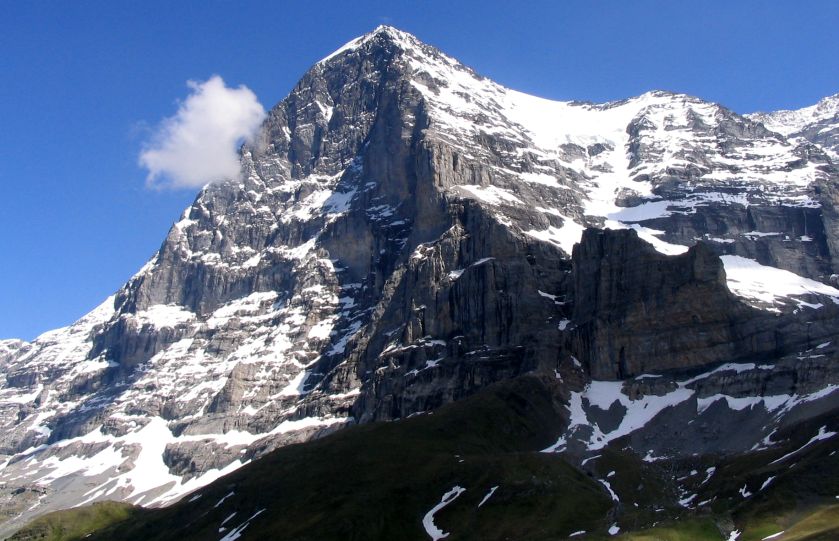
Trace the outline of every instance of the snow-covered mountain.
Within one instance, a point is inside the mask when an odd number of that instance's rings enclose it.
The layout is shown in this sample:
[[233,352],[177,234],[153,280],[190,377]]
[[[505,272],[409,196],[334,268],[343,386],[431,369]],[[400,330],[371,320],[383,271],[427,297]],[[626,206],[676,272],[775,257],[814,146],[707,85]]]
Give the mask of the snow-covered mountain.
[[[3,506],[13,525],[43,511],[108,498],[152,506],[165,505],[280,446],[314,438],[349,424],[403,418],[470,395],[491,383],[530,371],[555,373],[568,408],[567,428],[551,449],[579,459],[628,434],[640,455],[659,458],[701,451],[734,453],[771,442],[771,434],[792,414],[798,420],[832,403],[839,372],[832,367],[839,314],[839,224],[835,156],[836,96],[806,110],[744,116],[689,95],[657,92],[606,104],[549,101],[504,88],[405,32],[384,26],[347,44],[312,67],[284,100],[271,110],[256,144],[241,148],[241,176],[208,185],[172,227],[157,254],[119,291],[74,325],[46,333],[32,342],[0,341],[0,396]],[[660,419],[676,414],[719,424],[717,435],[661,436]],[[744,430],[745,408],[754,421]]]
[[839,155],[839,93],[820,100],[817,104],[796,110],[784,110],[767,113],[755,113],[747,116],[753,120],[763,123],[767,128],[794,140],[805,140],[818,144],[836,160]]

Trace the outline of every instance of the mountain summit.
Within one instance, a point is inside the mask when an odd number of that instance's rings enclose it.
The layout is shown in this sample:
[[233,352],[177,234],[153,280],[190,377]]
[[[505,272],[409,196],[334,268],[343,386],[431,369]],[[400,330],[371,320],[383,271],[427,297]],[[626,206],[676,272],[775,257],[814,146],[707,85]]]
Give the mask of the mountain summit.
[[[549,451],[578,466],[617,442],[629,445],[636,459],[675,460],[700,453],[732,455],[777,444],[772,436],[788,422],[807,420],[830,409],[839,373],[833,366],[839,310],[839,227],[835,147],[824,146],[827,116],[802,113],[780,130],[772,115],[741,116],[717,104],[682,94],[656,92],[605,104],[549,101],[506,89],[403,31],[383,26],[343,46],[313,66],[285,99],[270,110],[255,144],[242,147],[240,177],[206,187],[172,227],[156,255],[117,292],[74,325],[46,333],[32,342],[0,341],[3,470],[0,477],[7,528],[46,510],[112,498],[146,506],[163,506],[280,447],[317,438],[347,425],[399,419],[427,412],[523,374],[548,376],[553,398],[562,405]],[[670,433],[673,422],[688,428]]]

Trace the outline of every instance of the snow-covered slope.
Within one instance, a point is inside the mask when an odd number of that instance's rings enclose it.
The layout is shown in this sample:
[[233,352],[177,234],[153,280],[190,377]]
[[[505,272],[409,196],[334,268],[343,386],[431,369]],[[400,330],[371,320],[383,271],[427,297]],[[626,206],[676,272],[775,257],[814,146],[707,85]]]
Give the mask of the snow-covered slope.
[[835,159],[839,156],[839,93],[822,99],[817,104],[796,110],[783,110],[766,113],[760,112],[748,115],[752,120],[760,122],[772,131],[783,135],[791,139],[806,140],[819,145]]
[[[828,285],[838,244],[830,189],[838,175],[829,157],[812,143],[791,139],[713,103],[680,94],[652,92],[620,102],[597,104],[548,101],[503,88],[408,34],[384,26],[341,47],[314,66],[266,119],[259,144],[242,149],[241,176],[207,186],[170,230],[159,252],[116,294],[74,325],[44,334],[31,343],[0,341],[0,361],[6,377],[0,384],[0,444],[6,460],[0,474],[7,513],[28,515],[108,497],[149,505],[163,505],[281,445],[312,438],[350,423],[406,416],[460,398],[496,380],[557,362],[558,350],[574,328],[571,253],[587,227],[633,229],[662,253],[676,255],[702,239],[713,245],[732,270],[733,292],[791,318],[802,304],[829,314],[839,291]],[[790,287],[782,292],[763,293],[766,281],[752,280],[744,259]],[[585,377],[585,364],[570,367]]]
[[[828,158],[805,141],[791,141],[720,106],[691,96],[656,91],[623,101],[603,104],[551,101],[510,90],[475,74],[471,69],[402,33],[394,33],[395,42],[404,49],[412,86],[420,90],[430,110],[429,132],[449,145],[461,160],[489,164],[480,180],[465,174],[447,189],[491,206],[502,220],[518,222],[516,207],[529,207],[536,200],[537,224],[529,214],[525,223],[516,223],[530,236],[557,245],[568,253],[585,226],[633,227],[667,254],[684,251],[655,240],[664,233],[638,225],[643,221],[679,214],[694,214],[694,208],[730,204],[745,208],[751,205],[782,205],[788,207],[820,207],[813,187],[831,178]],[[675,238],[676,244],[691,245],[695,238]],[[705,239],[732,243],[737,236]]]
[[795,110],[782,110],[766,113],[760,112],[748,115],[752,119],[762,122],[769,130],[785,135],[791,135],[802,131],[810,125],[820,122],[834,120],[839,110],[839,94],[824,98],[814,105]]

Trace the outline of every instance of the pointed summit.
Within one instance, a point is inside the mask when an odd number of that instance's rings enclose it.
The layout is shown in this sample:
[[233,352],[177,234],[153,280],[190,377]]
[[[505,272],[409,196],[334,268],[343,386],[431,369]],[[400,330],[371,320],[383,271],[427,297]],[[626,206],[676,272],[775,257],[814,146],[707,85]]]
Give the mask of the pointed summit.
[[424,45],[421,41],[413,35],[388,25],[380,25],[370,32],[351,40],[328,55],[319,61],[318,64],[322,64],[342,54],[352,51],[356,51],[369,44],[376,41],[387,41],[395,44],[404,49]]

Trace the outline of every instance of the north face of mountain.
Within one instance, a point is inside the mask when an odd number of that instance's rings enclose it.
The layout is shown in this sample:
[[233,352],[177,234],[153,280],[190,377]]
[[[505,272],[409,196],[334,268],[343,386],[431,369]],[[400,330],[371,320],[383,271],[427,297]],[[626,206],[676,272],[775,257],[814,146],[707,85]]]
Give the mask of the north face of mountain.
[[[556,379],[556,396],[568,414],[549,448],[577,465],[626,435],[638,455],[676,459],[696,452],[738,453],[769,441],[784,425],[830,411],[837,375],[832,365],[839,294],[839,218],[836,213],[838,172],[828,149],[815,140],[786,136],[762,122],[688,95],[657,92],[606,104],[549,101],[506,89],[403,31],[384,26],[349,43],[311,68],[289,95],[271,110],[256,143],[242,148],[240,177],[208,185],[171,229],[157,254],[110,299],[73,325],[44,334],[31,343],[1,341],[0,447],[7,460],[0,474],[4,510],[22,520],[42,511],[110,498],[147,506],[165,505],[287,444],[314,439],[349,424],[404,418],[465,398],[494,383],[534,372]],[[719,423],[720,432],[669,434],[666,427],[702,418],[696,426]],[[746,403],[758,423],[737,425]]]

